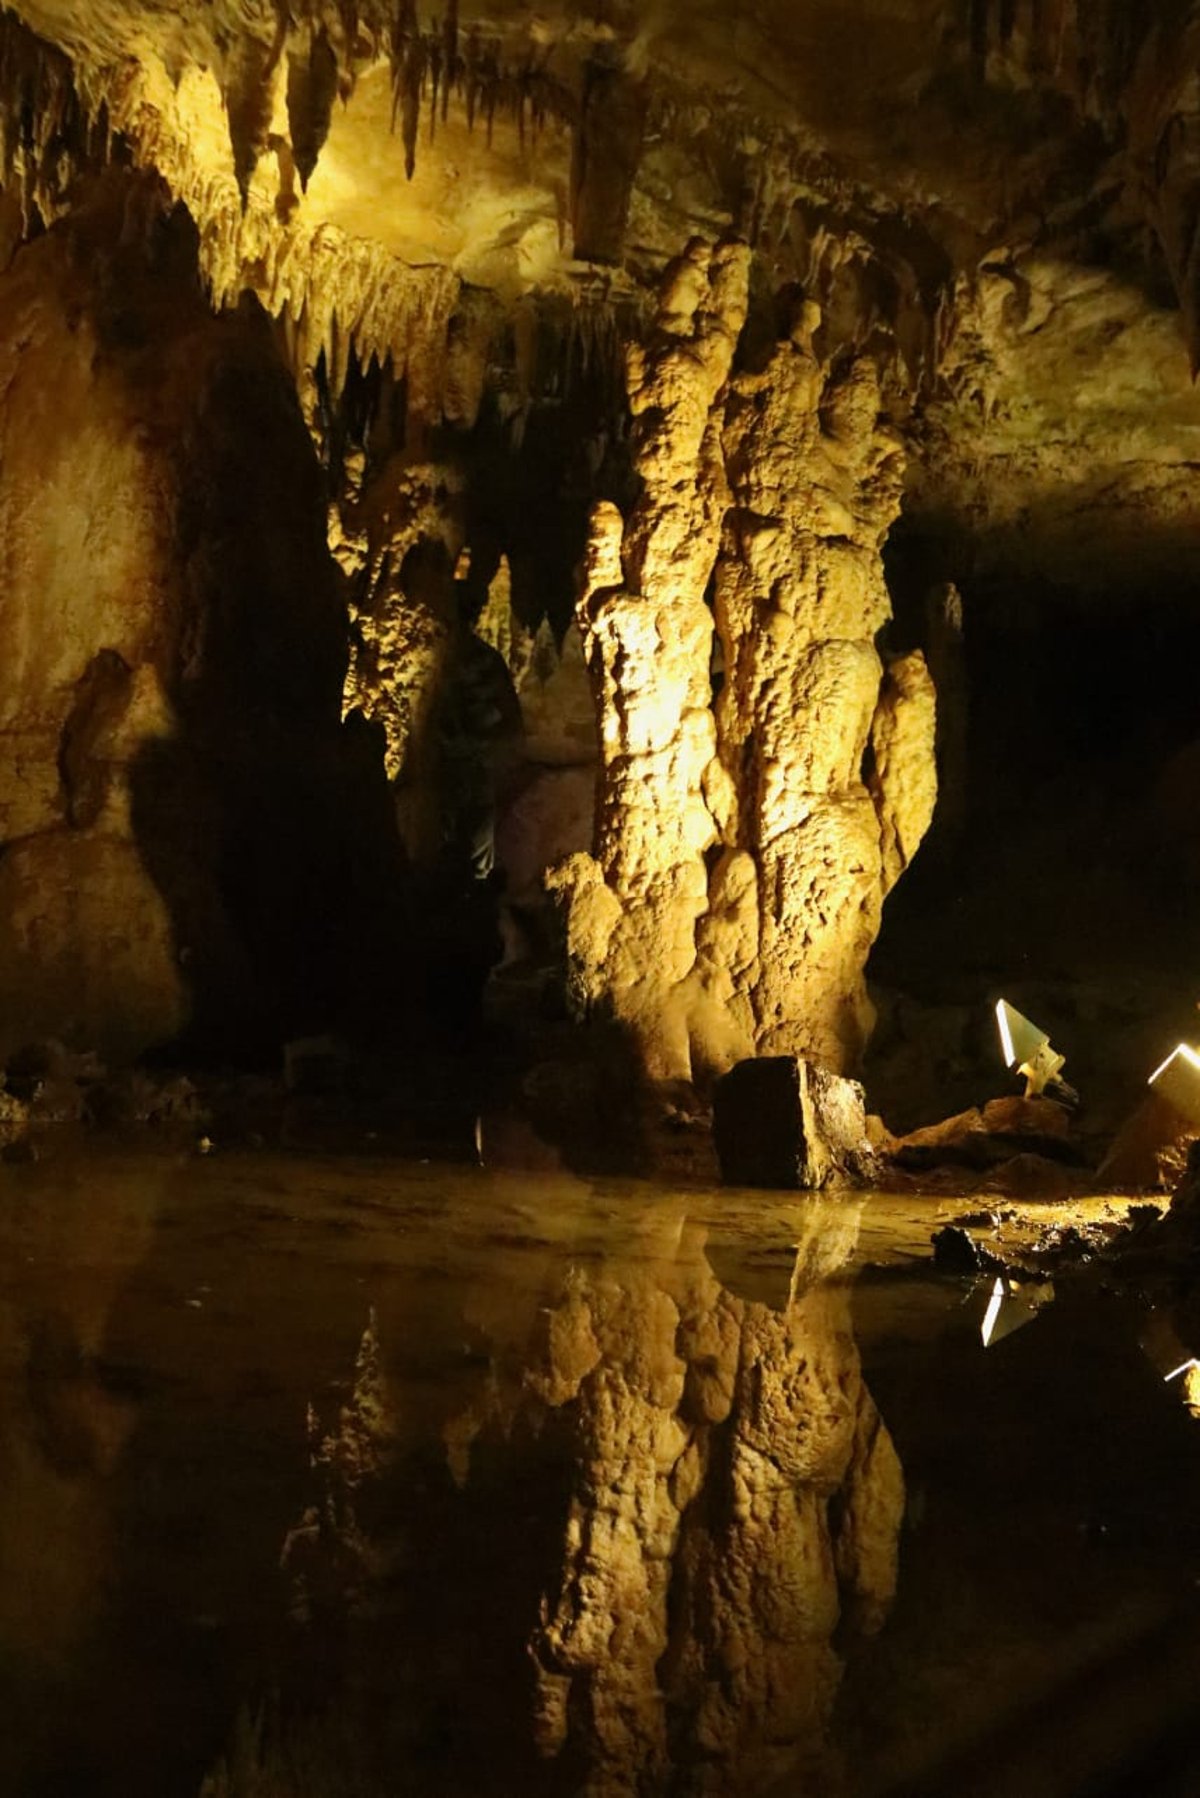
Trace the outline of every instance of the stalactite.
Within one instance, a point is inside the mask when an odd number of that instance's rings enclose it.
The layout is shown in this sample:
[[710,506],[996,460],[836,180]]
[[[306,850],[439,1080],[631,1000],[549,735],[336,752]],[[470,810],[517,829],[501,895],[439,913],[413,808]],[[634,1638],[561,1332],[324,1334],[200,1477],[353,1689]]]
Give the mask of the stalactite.
[[108,161],[114,150],[107,109],[102,105],[89,115],[77,91],[70,62],[64,55],[38,38],[11,10],[0,10],[0,168],[5,186],[15,185],[20,201],[23,234],[28,235],[36,215],[49,224],[64,210],[71,185],[79,173]]
[[443,28],[442,51],[445,78],[442,94],[442,117],[444,123],[447,118],[451,86],[458,80],[458,0],[447,0],[447,7]]
[[306,190],[329,132],[334,101],[338,94],[339,71],[337,58],[324,27],[311,34],[306,55],[288,54],[287,106],[292,149],[302,189]]
[[272,111],[273,81],[286,41],[287,19],[284,13],[279,19],[275,37],[269,45],[250,35],[239,35],[230,54],[223,90],[235,175],[244,207],[248,198],[250,180],[260,158],[267,150]]
[[584,72],[578,119],[574,132],[571,169],[572,213],[576,256],[587,261],[620,262],[623,250],[625,227],[642,149],[645,112],[642,84],[606,60],[591,59]]
[[416,148],[419,119],[419,112],[425,60],[425,47],[421,38],[414,34],[407,47],[401,81],[402,140],[404,147],[406,176],[411,180],[415,171]]

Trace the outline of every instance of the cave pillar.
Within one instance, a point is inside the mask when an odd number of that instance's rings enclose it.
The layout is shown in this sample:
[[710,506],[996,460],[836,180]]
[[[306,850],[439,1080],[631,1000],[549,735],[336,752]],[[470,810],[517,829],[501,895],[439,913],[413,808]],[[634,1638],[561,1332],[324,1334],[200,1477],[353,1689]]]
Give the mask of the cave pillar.
[[[883,421],[877,374],[867,358],[831,371],[812,346],[820,315],[809,305],[763,369],[732,373],[734,350],[747,307],[747,253],[742,246],[693,247],[667,275],[650,339],[628,356],[639,500],[627,520],[609,503],[595,508],[578,616],[596,697],[602,748],[595,853],[571,857],[550,878],[566,905],[569,975],[581,1011],[603,1011],[628,1032],[650,1079],[705,1077],[750,1054],[802,1054],[839,1073],[855,1065],[872,1023],[863,974],[886,894],[913,855],[931,818],[936,789],[933,686],[919,653],[883,665],[875,639],[891,616],[880,551],[900,504],[902,451]],[[714,700],[713,614],[724,670]]]
[[712,615],[706,599],[727,498],[720,452],[720,403],[746,310],[749,255],[745,246],[693,244],[667,274],[648,341],[629,350],[628,371],[635,464],[643,489],[627,520],[608,503],[595,508],[578,620],[596,698],[601,740],[601,775],[594,854],[572,856],[551,879],[567,903],[569,959],[577,996],[586,1007],[600,1002],[633,1037],[645,1070],[653,1079],[687,1078],[691,1071],[686,994],[696,962],[696,925],[709,904],[705,855],[718,836],[705,793],[705,774],[715,759],[715,724],[711,707]]
[[899,509],[902,450],[882,422],[877,376],[866,358],[835,375],[813,354],[811,310],[761,372],[737,376],[729,394],[723,443],[731,498],[715,580],[715,608],[727,675],[716,706],[720,758],[727,778],[720,824],[729,851],[715,878],[724,880],[735,855],[753,864],[758,920],[756,952],[737,983],[750,1002],[757,1052],[804,1055],[840,1072],[855,1064],[872,1022],[862,971],[880,924],[882,901],[914,853],[930,821],[936,791],[933,686],[919,652],[882,665],[875,638],[892,614],[881,561],[882,542]]

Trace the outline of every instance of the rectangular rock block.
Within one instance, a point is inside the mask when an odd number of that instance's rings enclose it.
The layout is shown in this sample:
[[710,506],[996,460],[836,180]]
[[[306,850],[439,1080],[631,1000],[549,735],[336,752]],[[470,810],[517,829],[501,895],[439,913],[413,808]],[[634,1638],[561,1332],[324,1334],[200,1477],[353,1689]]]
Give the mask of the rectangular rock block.
[[753,1058],[739,1062],[714,1088],[714,1138],[723,1180],[728,1184],[787,1189],[808,1189],[870,1182],[876,1164],[866,1130],[863,1088],[859,1083],[831,1073],[795,1056]]

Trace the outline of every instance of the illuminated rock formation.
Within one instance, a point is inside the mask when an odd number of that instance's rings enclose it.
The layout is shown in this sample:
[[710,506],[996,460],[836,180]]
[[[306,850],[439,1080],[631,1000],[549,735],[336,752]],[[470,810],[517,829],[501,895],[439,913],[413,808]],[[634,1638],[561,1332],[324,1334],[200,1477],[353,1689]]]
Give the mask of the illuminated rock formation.
[[627,525],[612,505],[596,509],[578,618],[597,696],[603,776],[595,858],[576,857],[555,878],[569,895],[568,952],[584,1004],[604,1003],[634,1033],[648,1072],[657,1077],[686,1077],[691,1070],[689,1005],[684,986],[696,963],[696,922],[708,907],[704,855],[718,837],[703,787],[716,747],[709,671],[713,628],[706,592],[716,554],[724,497],[717,401],[727,381],[746,306],[747,252],[736,244],[711,249],[697,242],[673,269],[664,286],[654,332],[630,357],[630,397],[642,494]]
[[[891,614],[879,551],[899,504],[903,455],[882,421],[877,377],[865,359],[834,376],[812,352],[816,312],[809,307],[760,373],[731,375],[734,343],[746,317],[746,250],[731,244],[710,252],[698,245],[666,277],[655,332],[629,360],[640,498],[626,525],[613,507],[597,508],[579,617],[595,682],[605,765],[595,861],[576,857],[554,877],[569,897],[568,949],[583,1005],[607,1009],[632,1033],[653,1078],[685,1078],[754,1053],[804,1053],[835,1069],[854,1063],[870,1026],[862,975],[886,892],[913,856],[933,813],[934,690],[918,653],[883,671],[874,639]],[[725,673],[714,705],[711,671],[714,611]]]
[[[724,444],[732,500],[716,575],[716,612],[724,650],[725,679],[716,707],[727,811],[721,822],[729,858],[749,854],[756,870],[758,956],[733,978],[752,1042],[762,1053],[800,1053],[836,1069],[854,1064],[870,1027],[862,971],[878,929],[882,899],[914,854],[932,817],[935,794],[933,690],[919,653],[883,671],[874,641],[891,613],[879,552],[898,508],[904,460],[898,442],[884,424],[875,369],[863,360],[835,376],[821,366],[810,345],[816,318],[807,310],[762,373],[735,378],[727,407]],[[714,969],[731,965],[720,939],[722,920],[706,945]]]
[[[557,859],[575,1007],[607,1016],[651,1079],[706,1081],[749,1054],[800,1054],[837,1070],[856,1065],[872,1019],[862,976],[887,891],[907,868],[930,820],[934,701],[921,647],[961,677],[964,663],[922,597],[991,568],[1037,572],[1069,586],[1149,578],[1144,528],[1157,526],[1156,564],[1190,581],[1200,400],[1186,382],[1196,351],[1197,36],[1181,6],[959,4],[959,0],[867,0],[853,21],[802,1],[745,8],[624,0],[595,21],[553,0],[532,13],[498,0],[432,9],[421,0],[223,0],[179,11],[130,0],[23,0],[0,17],[0,263],[35,255],[103,173],[145,171],[115,231],[122,254],[151,248],[173,204],[192,218],[199,286],[213,313],[261,304],[325,471],[328,541],[346,581],[334,598],[348,670],[342,705],[377,797],[374,857],[428,869],[458,830],[438,722],[475,650],[449,576],[464,545],[509,559],[522,629],[563,639],[573,598],[595,696],[603,769],[589,850],[586,758],[488,801],[509,837],[517,905],[532,918],[546,858]],[[124,995],[130,1045],[173,1029],[190,1009],[152,890],[122,900],[145,955],[127,958],[112,927],[111,875],[80,851],[99,787],[86,775],[53,869],[25,844],[60,776],[42,745],[8,798],[3,902],[20,940],[103,939],[112,990],[87,1000],[85,1031]],[[122,663],[86,661],[63,767],[94,737],[113,764],[163,726],[155,682],[101,633]],[[918,543],[920,597],[897,592],[894,631],[880,558],[887,534]],[[943,759],[961,765],[963,704],[939,726]],[[624,362],[625,392],[596,374]],[[161,592],[179,578],[164,550]]]

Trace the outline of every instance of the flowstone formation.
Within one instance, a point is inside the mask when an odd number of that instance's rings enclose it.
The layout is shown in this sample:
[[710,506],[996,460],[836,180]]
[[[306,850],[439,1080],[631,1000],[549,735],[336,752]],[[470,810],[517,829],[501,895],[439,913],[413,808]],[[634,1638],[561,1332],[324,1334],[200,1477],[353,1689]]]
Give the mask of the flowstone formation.
[[[596,508],[578,617],[597,695],[603,769],[595,856],[574,856],[553,875],[568,909],[568,953],[580,1006],[607,1012],[631,1033],[651,1078],[684,1079],[720,1070],[755,1052],[804,1054],[838,1071],[856,1060],[871,1024],[862,975],[886,893],[913,856],[931,819],[936,791],[933,687],[919,651],[883,666],[875,641],[891,614],[879,551],[900,504],[902,448],[884,423],[877,375],[866,357],[832,369],[813,350],[816,307],[801,306],[791,335],[758,371],[732,372],[746,312],[749,253],[742,244],[697,244],[667,273],[650,337],[628,357],[634,462],[642,492],[627,521],[612,504]],[[715,628],[721,671],[713,680]]]

